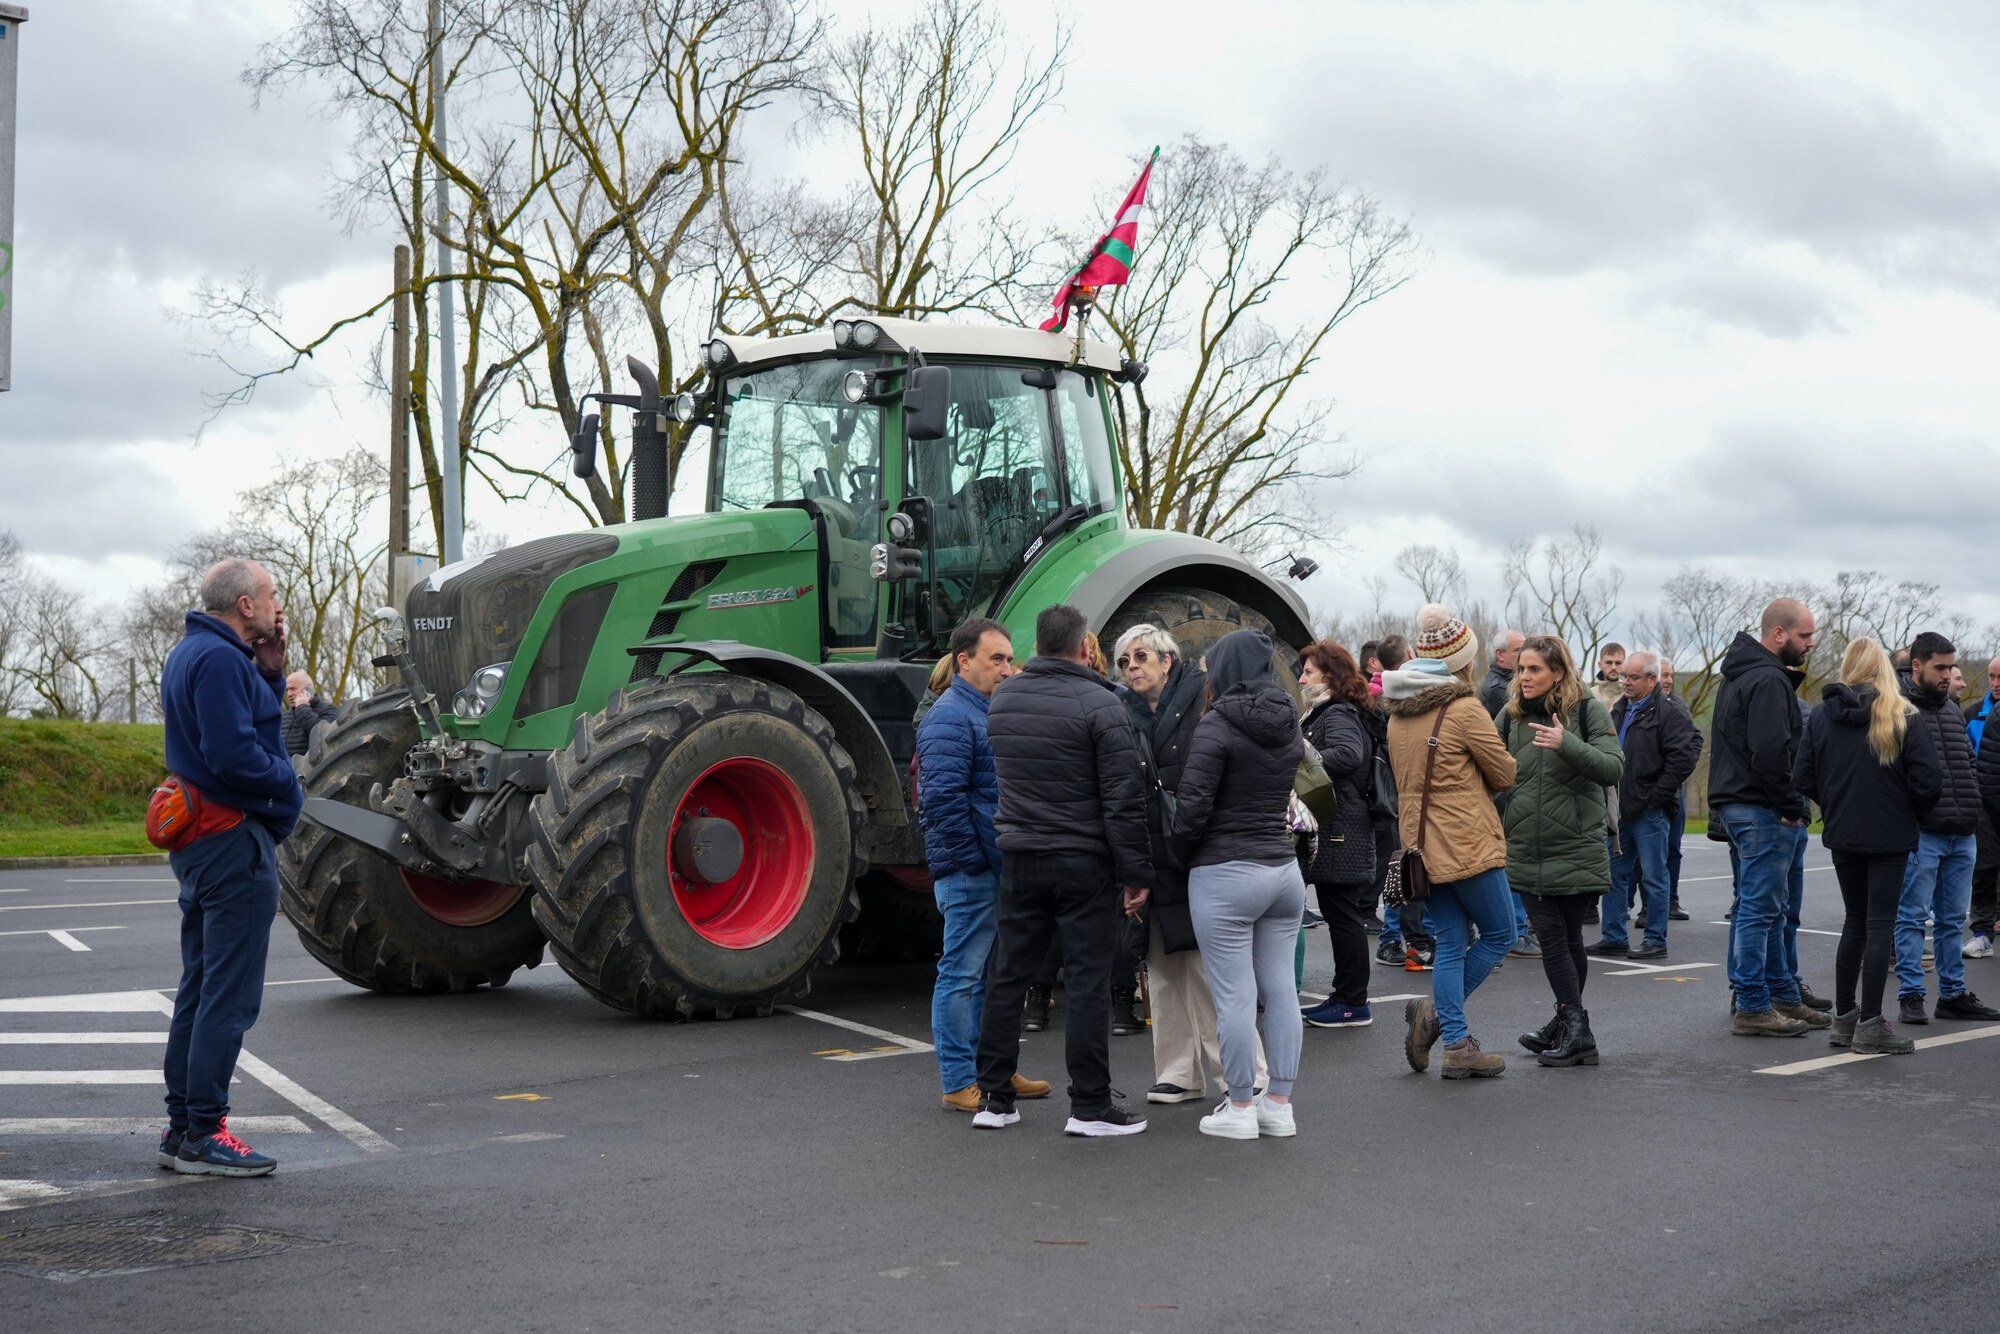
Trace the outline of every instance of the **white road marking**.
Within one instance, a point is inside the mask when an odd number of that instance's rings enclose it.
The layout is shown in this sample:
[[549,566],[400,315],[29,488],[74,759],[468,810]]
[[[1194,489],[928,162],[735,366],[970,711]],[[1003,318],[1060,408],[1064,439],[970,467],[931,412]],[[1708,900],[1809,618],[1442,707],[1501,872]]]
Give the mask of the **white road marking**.
[[[1840,1054],[1760,1069],[1754,1073],[1786,1076],[1806,1073],[1880,1058],[1884,1054],[1847,1052]],[[1919,1039],[1914,1042],[1919,1051],[1992,1037],[2000,1036],[2000,1024]]]
[[313,1094],[260,1059],[245,1051],[239,1055],[238,1065],[273,1091],[323,1122],[365,1151],[371,1153],[392,1152],[396,1146],[341,1110]]
[[28,1070],[0,1070],[0,1086],[53,1085],[164,1085],[164,1072],[157,1068],[142,1069]]
[[[1688,877],[1682,877],[1680,883],[1695,883],[1721,881],[1729,881],[1735,878],[1732,874],[1715,875]],[[1820,865],[1818,866],[1805,866],[1804,872],[1809,873],[1830,871],[1834,869],[1831,865]]]
[[[935,1050],[930,1044],[919,1042],[887,1031],[816,1011],[790,1005],[779,1005],[774,1008],[780,1011],[820,1022],[879,1039],[902,1049],[902,1053],[921,1053]],[[851,1054],[828,1058],[838,1060],[867,1058],[868,1054],[858,1057]]]
[[148,1032],[123,1031],[119,1032],[32,1032],[18,1033],[0,1032],[0,1045],[113,1045],[132,1044],[136,1045],[164,1043],[169,1035],[166,1031]]
[[91,952],[90,947],[79,940],[69,930],[50,930],[47,934],[55,941],[73,952]]
[[102,884],[179,883],[175,877],[118,877],[116,878],[65,878],[65,883]]
[[[43,1117],[39,1118],[0,1118],[0,1140],[10,1135],[83,1137],[107,1135],[157,1135],[165,1124],[162,1118],[85,1117],[76,1118]],[[230,1128],[234,1131],[250,1135],[313,1133],[311,1127],[298,1117],[286,1115],[270,1116],[230,1116]]]
[[[160,1013],[162,997],[156,990],[8,998],[0,999],[0,1013]],[[171,1001],[165,1013],[171,1014]]]
[[327,976],[315,978],[266,981],[265,986],[299,985],[332,983],[345,980],[334,976]]
[[0,1211],[22,1207],[28,1203],[49,1201],[63,1196],[69,1192],[50,1183],[32,1180],[0,1180]]
[[25,911],[112,908],[131,906],[155,906],[179,903],[178,898],[157,900],[136,900],[77,903],[20,904],[0,905],[0,911]]
[[[1797,929],[1800,934],[1813,934],[1838,938],[1842,933],[1838,931],[1799,927]],[[1727,926],[1731,923],[1726,919],[1712,921],[1710,924]]]
[[[1430,998],[1428,993],[1408,993],[1376,996],[1370,995],[1367,1003],[1371,1006],[1378,1004],[1387,1004],[1395,1002]],[[1307,991],[1300,991],[1300,996],[1317,1001],[1328,1000],[1327,994]]]
[[[41,928],[0,931],[0,937],[7,936],[55,935],[57,929]],[[127,929],[121,925],[107,925],[69,928],[62,933],[105,931]]]
[[1637,976],[1679,972],[1691,970],[1718,967],[1718,963],[1691,962],[1683,963],[1650,964],[1619,959],[1613,959],[1592,970],[1593,975],[1606,977]]

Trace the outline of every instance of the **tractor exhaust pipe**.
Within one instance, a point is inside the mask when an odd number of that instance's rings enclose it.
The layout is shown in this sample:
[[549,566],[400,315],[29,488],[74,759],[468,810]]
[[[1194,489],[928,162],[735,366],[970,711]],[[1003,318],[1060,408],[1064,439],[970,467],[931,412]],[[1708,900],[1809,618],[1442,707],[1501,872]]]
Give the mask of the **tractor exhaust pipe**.
[[662,416],[657,378],[653,370],[634,357],[627,357],[627,369],[639,387],[639,405],[632,418],[631,455],[632,459],[631,518],[635,520],[664,517],[668,509],[668,431]]

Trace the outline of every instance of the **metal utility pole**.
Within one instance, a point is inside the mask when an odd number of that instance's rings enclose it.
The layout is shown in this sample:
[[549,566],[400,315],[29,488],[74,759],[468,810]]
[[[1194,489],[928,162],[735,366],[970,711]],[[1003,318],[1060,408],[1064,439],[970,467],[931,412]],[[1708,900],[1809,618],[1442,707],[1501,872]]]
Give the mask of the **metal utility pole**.
[[410,388],[409,291],[412,263],[411,251],[407,245],[397,245],[394,254],[395,292],[392,309],[392,337],[390,383],[391,415],[389,445],[389,524],[388,547],[389,592],[391,605],[401,608],[407,590],[401,566],[409,549],[409,452]]
[[0,2],[0,393],[11,387],[11,331],[15,253],[13,243],[13,205],[15,166],[16,113],[20,25],[29,18],[26,8]]
[[[442,563],[451,564],[462,558],[463,530],[458,422],[453,287],[449,282],[440,283],[440,411],[442,428],[439,433],[443,496],[441,522],[443,540]],[[433,114],[432,135],[440,161],[447,153],[448,141],[443,74],[441,0],[430,0],[428,30],[430,49],[429,88]],[[437,274],[449,273],[451,261],[446,238],[449,234],[449,184],[441,165],[436,173],[435,241]]]

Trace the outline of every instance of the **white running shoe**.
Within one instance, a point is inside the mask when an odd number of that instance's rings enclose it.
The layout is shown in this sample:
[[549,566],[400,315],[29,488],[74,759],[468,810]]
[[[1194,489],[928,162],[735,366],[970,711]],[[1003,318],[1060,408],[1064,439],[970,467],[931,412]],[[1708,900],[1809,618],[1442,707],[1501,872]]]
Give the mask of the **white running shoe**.
[[1967,944],[1962,950],[1963,958],[1992,958],[1994,953],[1992,939],[1983,933],[1974,933]]
[[975,1128],[984,1129],[998,1129],[1017,1124],[1021,1121],[1020,1113],[1013,1107],[1007,1107],[1004,1111],[993,1109],[988,1105],[974,1114],[972,1123]]
[[1260,1135],[1268,1137],[1293,1137],[1297,1132],[1292,1103],[1276,1104],[1263,1097],[1254,1100],[1253,1107]]
[[1213,1136],[1242,1140],[1255,1140],[1260,1134],[1260,1120],[1256,1104],[1239,1108],[1226,1097],[1212,1113],[1201,1118],[1199,1125],[1201,1133]]

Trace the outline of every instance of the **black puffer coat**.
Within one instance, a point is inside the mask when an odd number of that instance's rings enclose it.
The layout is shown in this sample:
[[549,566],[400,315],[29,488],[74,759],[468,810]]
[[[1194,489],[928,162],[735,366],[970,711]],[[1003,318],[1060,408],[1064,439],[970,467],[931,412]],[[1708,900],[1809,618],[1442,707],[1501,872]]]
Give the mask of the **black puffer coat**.
[[1977,831],[1980,800],[1974,755],[1962,712],[1951,698],[1948,689],[1925,690],[1906,680],[1905,695],[1918,710],[1911,727],[1923,726],[1936,744],[1943,771],[1943,792],[1936,804],[1920,820],[1922,831],[1945,836],[1971,835]]
[[1906,854],[1917,847],[1920,818],[1936,806],[1945,783],[1932,731],[1912,716],[1899,759],[1895,765],[1882,765],[1869,742],[1870,711],[1877,696],[1875,688],[1833,683],[1825,687],[1820,705],[1807,722],[1795,760],[1793,778],[1798,789],[1821,808],[1824,818],[1822,842],[1830,851],[1864,854]]
[[1317,854],[1306,876],[1315,884],[1354,886],[1372,883],[1375,866],[1374,842],[1364,786],[1372,773],[1372,744],[1358,708],[1348,701],[1320,703],[1307,714],[1302,726],[1307,741],[1319,754],[1336,788],[1339,804],[1338,817],[1332,828],[1320,827]]
[[1804,820],[1809,814],[1805,801],[1792,784],[1792,767],[1804,719],[1796,693],[1804,678],[1803,671],[1783,665],[1776,655],[1747,633],[1739,632],[1719,667],[1723,679],[1713,710],[1708,798],[1711,809],[1735,803],[1773,807],[1782,818]]
[[1131,722],[1112,685],[1084,664],[1039,655],[995,691],[988,717],[988,735],[1001,785],[995,824],[1002,852],[1061,853],[1109,858],[1121,884],[1150,889],[1155,877],[1146,830],[1146,800],[1141,760]]
[[1197,727],[1179,785],[1174,837],[1190,868],[1238,860],[1279,866],[1297,860],[1287,820],[1288,802],[1304,752],[1295,704],[1273,678],[1271,639],[1261,631],[1239,630],[1223,637],[1206,654],[1213,704]]
[[[1176,661],[1156,710],[1135,692],[1127,691],[1123,697],[1138,732],[1150,742],[1157,778],[1169,793],[1178,790],[1195,729],[1200,721],[1207,685],[1207,674],[1183,661]],[[1146,810],[1156,877],[1148,907],[1160,931],[1163,950],[1169,954],[1198,948],[1188,902],[1187,869],[1168,854],[1171,832],[1161,822],[1161,803],[1149,798]]]

